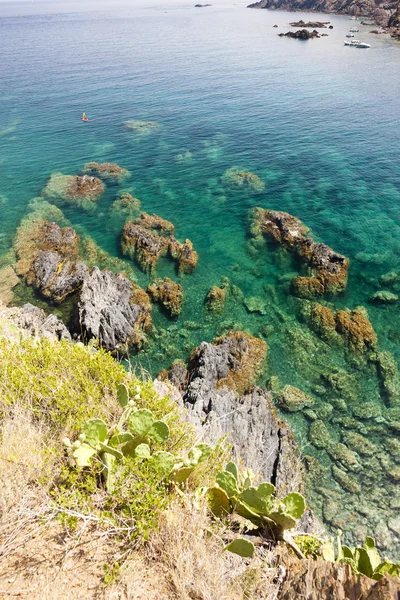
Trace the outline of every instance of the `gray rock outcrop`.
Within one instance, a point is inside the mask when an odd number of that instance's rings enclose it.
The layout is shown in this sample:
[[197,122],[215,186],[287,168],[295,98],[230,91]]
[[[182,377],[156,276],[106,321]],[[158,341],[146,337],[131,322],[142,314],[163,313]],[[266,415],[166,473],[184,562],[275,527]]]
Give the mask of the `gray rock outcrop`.
[[[61,320],[54,314],[47,315],[43,310],[30,304],[26,304],[21,307],[10,307],[0,306],[0,320],[5,319],[8,325],[12,324],[28,336],[35,336],[47,338],[53,340],[72,340],[69,332]],[[12,330],[9,330],[8,335],[12,337]]]
[[103,347],[110,351],[132,345],[139,346],[142,333],[142,325],[145,325],[152,308],[134,303],[135,287],[122,273],[115,274],[107,270],[100,271],[99,267],[94,267],[84,279],[78,303],[78,321],[77,326],[82,337],[86,340],[97,338]]

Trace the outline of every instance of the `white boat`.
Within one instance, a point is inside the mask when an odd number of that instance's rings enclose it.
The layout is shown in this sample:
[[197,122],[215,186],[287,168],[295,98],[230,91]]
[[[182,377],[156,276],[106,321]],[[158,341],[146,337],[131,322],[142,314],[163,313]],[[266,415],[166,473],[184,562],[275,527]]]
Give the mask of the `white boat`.
[[354,33],[348,32],[346,35],[347,38],[354,38]]
[[350,32],[359,32],[359,28],[355,27],[352,27],[350,30]]
[[345,40],[344,43],[345,46],[350,46],[360,48],[369,48],[372,46],[371,45],[364,42],[359,41],[361,40],[356,40],[352,39],[350,40]]
[[357,20],[357,17],[356,16],[352,16],[348,18],[350,18],[350,20]]

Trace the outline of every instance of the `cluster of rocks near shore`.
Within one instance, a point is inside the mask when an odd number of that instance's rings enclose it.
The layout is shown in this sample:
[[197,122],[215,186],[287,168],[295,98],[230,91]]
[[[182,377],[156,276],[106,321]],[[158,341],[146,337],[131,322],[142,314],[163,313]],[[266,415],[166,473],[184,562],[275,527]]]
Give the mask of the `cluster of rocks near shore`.
[[322,0],[318,2],[314,2],[309,0],[261,0],[248,5],[248,8],[257,9],[261,9],[310,12],[311,11],[351,15],[359,17],[366,17],[370,18],[386,32],[396,39],[400,39],[400,6],[398,0],[345,0]]

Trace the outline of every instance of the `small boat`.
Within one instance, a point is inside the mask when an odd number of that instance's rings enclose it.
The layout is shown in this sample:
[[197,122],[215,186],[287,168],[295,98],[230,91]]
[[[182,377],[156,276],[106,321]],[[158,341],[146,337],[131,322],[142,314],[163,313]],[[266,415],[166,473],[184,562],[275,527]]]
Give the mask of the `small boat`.
[[346,35],[347,38],[354,38],[354,33],[348,32]]
[[348,18],[350,18],[350,20],[357,20],[357,17],[356,16],[352,16]]
[[350,30],[350,32],[359,32],[359,28],[355,27],[352,27]]
[[87,122],[88,122],[88,117],[87,119],[86,113],[83,113],[82,117],[82,121]]
[[358,42],[356,45],[357,48],[371,48],[371,45],[367,43],[363,42]]
[[358,40],[350,39],[352,40],[345,40],[344,43],[345,46],[352,46],[356,47],[358,43],[359,44],[362,43]]

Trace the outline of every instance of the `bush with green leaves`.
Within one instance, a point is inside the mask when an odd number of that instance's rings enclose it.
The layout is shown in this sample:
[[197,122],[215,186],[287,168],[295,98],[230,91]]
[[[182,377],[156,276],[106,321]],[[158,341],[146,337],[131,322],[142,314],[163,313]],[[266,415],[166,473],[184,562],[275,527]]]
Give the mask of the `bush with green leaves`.
[[198,444],[189,451],[187,458],[183,459],[175,456],[169,451],[154,449],[168,441],[170,434],[169,427],[167,423],[168,415],[162,420],[156,420],[152,412],[146,408],[137,408],[135,400],[140,400],[140,385],[136,389],[137,395],[131,400],[126,386],[122,383],[118,389],[117,397],[123,412],[116,426],[109,428],[104,420],[96,418],[89,420],[83,424],[78,440],[73,443],[68,438],[64,438],[64,443],[77,467],[89,467],[95,457],[101,461],[103,478],[108,492],[112,492],[114,488],[114,480],[117,468],[127,457],[132,458],[151,461],[156,471],[162,476],[177,484],[181,484],[191,475],[198,465],[207,460],[212,452],[212,448],[207,444]]
[[354,574],[358,575],[362,574],[375,580],[380,580],[387,574],[396,577],[400,577],[400,564],[393,563],[382,559],[376,547],[373,537],[366,537],[364,545],[352,549],[341,543],[341,532],[339,529],[337,537],[337,546],[335,554],[335,546],[333,538],[322,546],[322,555],[325,560],[338,562],[342,564],[349,564]]
[[[289,532],[296,526],[297,521],[304,513],[306,506],[304,496],[294,491],[281,500],[275,497],[275,485],[265,482],[256,487],[252,486],[253,475],[251,471],[247,470],[240,474],[235,463],[229,462],[224,471],[219,472],[216,477],[216,485],[209,490],[209,496],[211,511],[216,517],[221,518],[234,513],[250,521],[261,534],[266,531],[273,532],[276,539],[286,541],[300,556],[304,556],[291,537]],[[254,552],[254,546],[251,541],[242,538],[238,538],[226,547],[226,549],[246,557],[251,556]]]

